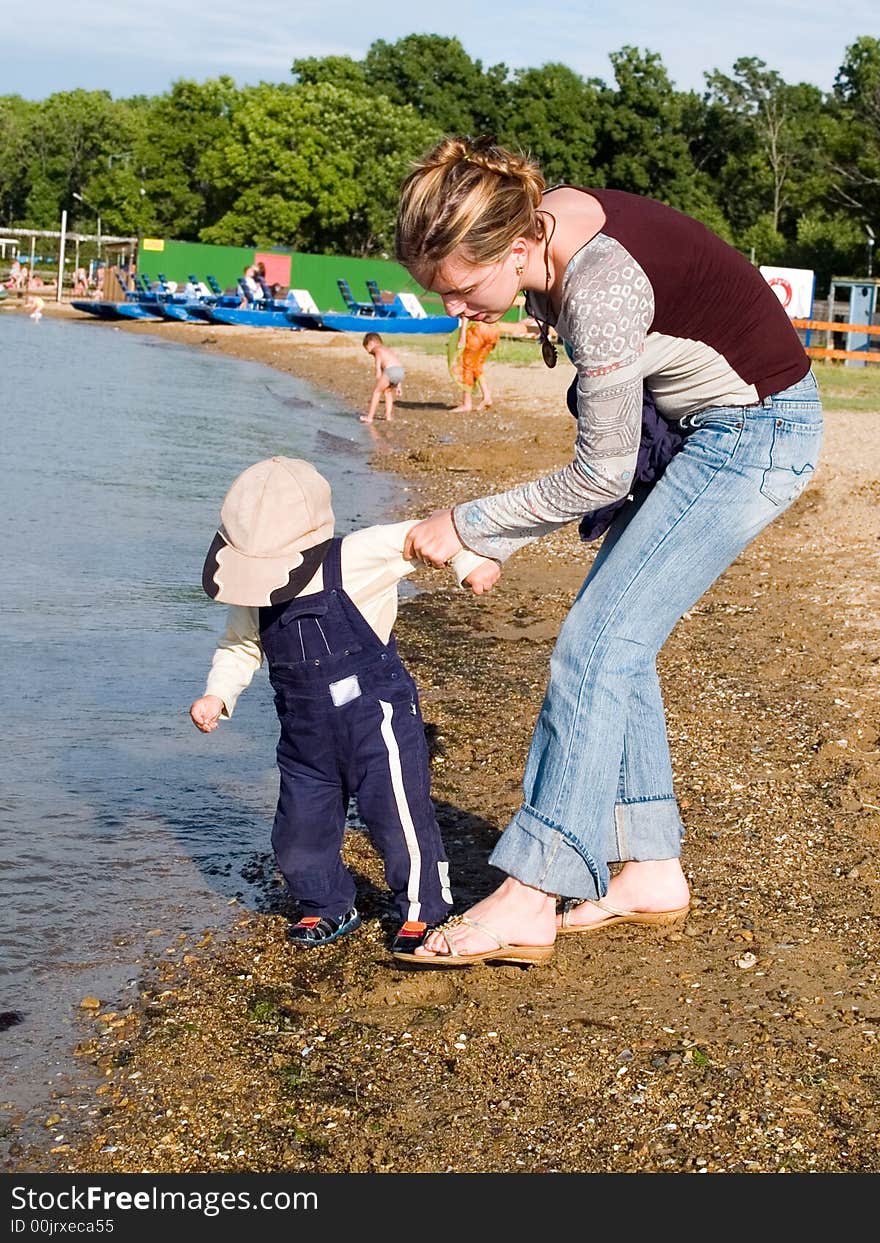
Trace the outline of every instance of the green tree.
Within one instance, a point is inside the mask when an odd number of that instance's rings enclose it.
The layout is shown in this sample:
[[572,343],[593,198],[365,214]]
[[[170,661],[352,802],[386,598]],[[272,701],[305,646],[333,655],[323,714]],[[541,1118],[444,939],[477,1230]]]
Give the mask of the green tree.
[[286,86],[261,85],[244,92],[229,126],[228,138],[205,156],[203,168],[215,186],[234,195],[232,204],[217,222],[201,230],[202,241],[239,245],[284,245],[308,250],[360,254],[388,251],[391,247],[399,186],[410,161],[438,136],[411,108],[394,106],[387,99],[350,92],[325,82],[314,85]]
[[598,138],[596,161],[600,184],[656,198],[699,219],[724,236],[730,231],[715,201],[709,179],[695,168],[685,122],[693,99],[674,90],[659,54],[627,46],[610,56],[615,78],[615,88],[603,87],[598,97]]
[[393,43],[378,39],[370,46],[364,61],[365,79],[372,90],[401,105],[410,104],[421,117],[442,133],[497,133],[507,111],[507,67],[501,63],[483,70],[482,62],[471,58],[457,38],[430,34],[411,34]]
[[526,150],[539,161],[548,183],[591,184],[595,175],[594,166],[597,138],[597,110],[600,83],[586,81],[565,65],[551,62],[538,68],[517,70],[509,86],[507,114],[498,131],[498,137],[503,143]]
[[132,138],[129,113],[125,106],[114,102],[108,92],[77,90],[53,94],[36,106],[26,137],[28,190],[25,211],[28,223],[34,227],[55,228],[62,208],[70,209],[71,224],[86,216],[89,225],[95,224],[92,212],[77,203],[72,194],[87,191],[92,177],[104,167],[112,154],[130,145]]
[[846,50],[845,58],[835,80],[833,103],[834,127],[824,146],[828,156],[829,196],[831,202],[843,207],[863,224],[870,224],[880,235],[880,39],[864,35]]
[[232,78],[223,76],[201,83],[189,80],[177,80],[168,93],[152,100],[145,118],[143,134],[125,171],[128,198],[143,188],[139,222],[142,229],[162,236],[169,234],[184,240],[196,240],[203,229],[217,220],[230,205],[234,197],[229,188],[218,187],[204,170],[212,151],[227,140],[232,120],[241,95]]
[[[706,75],[709,99],[721,107],[728,124],[720,126],[727,140],[727,157],[719,173],[723,203],[740,229],[756,223],[758,215],[768,215],[772,233],[795,232],[801,187],[816,167],[816,133],[821,124],[823,101],[820,89],[806,84],[787,85],[778,72],[756,57],[741,57],[734,63],[732,76],[715,71]],[[742,199],[738,208],[735,200],[745,192],[749,219],[744,219]]]
[[367,84],[365,71],[363,63],[346,56],[331,55],[323,58],[305,58],[295,60],[292,65],[292,72],[297,82],[303,85],[315,85],[326,83],[351,91],[366,90]]
[[39,106],[14,95],[0,96],[0,220],[11,226],[24,219],[27,200],[31,183],[31,153],[30,134],[34,115]]

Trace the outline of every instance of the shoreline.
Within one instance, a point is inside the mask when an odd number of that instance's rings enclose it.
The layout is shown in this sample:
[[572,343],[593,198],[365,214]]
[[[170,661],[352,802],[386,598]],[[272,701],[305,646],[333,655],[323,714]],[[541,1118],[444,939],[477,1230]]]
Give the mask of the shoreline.
[[[679,1172],[878,1171],[876,924],[880,713],[870,652],[880,629],[877,578],[880,415],[832,415],[824,460],[804,497],[730,568],[674,631],[660,660],[677,787],[688,828],[683,858],[696,900],[685,928],[667,936],[627,927],[562,943],[549,967],[417,972],[396,968],[387,954],[389,923],[379,862],[361,835],[348,835],[346,858],[365,880],[364,928],[313,958],[286,945],[283,916],[247,914],[229,939],[187,946],[143,983],[140,1001],[122,1020],[84,1013],[81,1054],[98,1076],[94,1112],[74,1120],[62,1101],[45,1147],[14,1153],[7,1169],[76,1172],[429,1172]],[[485,857],[518,801],[521,772],[554,637],[593,555],[569,528],[514,557],[492,595],[477,599],[428,574],[424,593],[402,603],[396,633],[434,735],[433,792],[450,856],[458,910],[495,886]],[[569,370],[492,363],[496,404],[484,415],[454,415],[445,358],[401,349],[407,376],[397,421],[372,425],[375,467],[397,473],[408,489],[403,519],[534,476],[567,458],[574,426],[563,405]],[[363,409],[371,387],[370,366],[359,340],[326,334],[141,322],[123,328],[274,366]]]

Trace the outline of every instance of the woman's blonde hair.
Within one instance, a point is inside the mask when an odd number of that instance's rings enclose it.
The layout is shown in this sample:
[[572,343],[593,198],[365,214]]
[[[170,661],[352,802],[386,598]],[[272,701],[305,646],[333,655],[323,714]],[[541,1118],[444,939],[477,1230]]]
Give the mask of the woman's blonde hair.
[[497,145],[488,135],[477,139],[453,136],[444,139],[416,164],[402,185],[395,240],[396,259],[408,268],[436,268],[446,258],[460,248],[474,264],[489,264],[501,258],[515,237],[542,238],[543,222],[537,211],[545,185],[539,166],[527,156]]

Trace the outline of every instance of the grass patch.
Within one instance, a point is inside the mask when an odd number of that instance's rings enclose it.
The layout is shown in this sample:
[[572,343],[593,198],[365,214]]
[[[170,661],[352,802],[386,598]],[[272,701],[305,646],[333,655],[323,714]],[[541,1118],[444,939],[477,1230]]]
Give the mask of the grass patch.
[[[540,344],[535,340],[501,338],[489,357],[489,363],[497,362],[517,366],[526,366],[541,362]],[[446,357],[448,340],[446,335],[434,334],[422,336],[415,334],[407,335],[382,333],[383,341],[394,349],[406,348],[421,354]]]
[[842,363],[816,361],[813,367],[819,386],[824,409],[828,413],[839,411],[880,412],[880,366],[868,364],[862,367],[848,366]]

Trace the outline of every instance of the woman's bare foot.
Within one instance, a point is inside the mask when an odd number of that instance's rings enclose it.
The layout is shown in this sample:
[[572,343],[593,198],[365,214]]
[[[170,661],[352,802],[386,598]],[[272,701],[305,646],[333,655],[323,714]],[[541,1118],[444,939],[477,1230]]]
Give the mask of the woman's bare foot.
[[435,931],[427,936],[423,945],[414,950],[417,957],[448,956],[445,935],[453,938],[457,954],[474,954],[497,948],[499,940],[507,944],[535,946],[552,945],[555,939],[555,897],[508,877],[499,888],[468,911],[467,917],[480,923],[496,935],[497,941],[478,928],[465,924],[449,929],[446,934]]
[[366,423],[373,423],[374,419],[366,415],[361,415],[359,421]]
[[[689,899],[689,888],[678,858],[668,860],[648,861],[630,861],[624,864],[619,873],[611,878],[605,900],[618,910],[645,913],[654,913],[677,910],[687,906]],[[584,902],[568,911],[567,923],[571,927],[584,927],[605,922],[609,914],[591,902]],[[557,916],[556,923],[558,928],[562,916]]]
[[463,413],[472,411],[472,406],[464,405],[458,405],[449,409],[449,413]]

